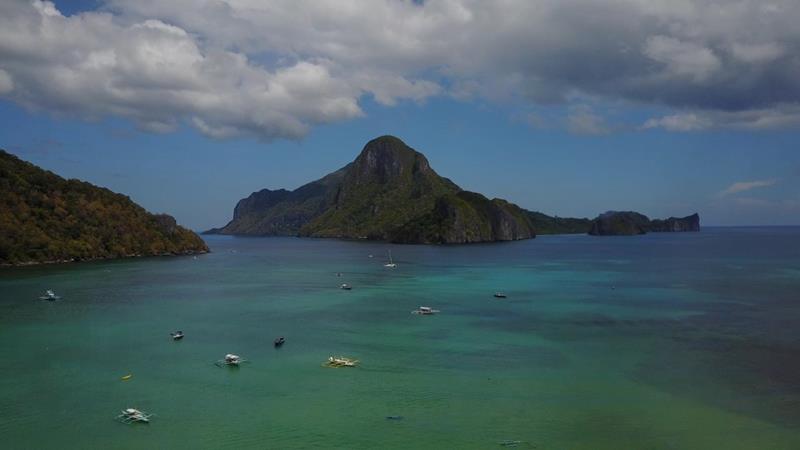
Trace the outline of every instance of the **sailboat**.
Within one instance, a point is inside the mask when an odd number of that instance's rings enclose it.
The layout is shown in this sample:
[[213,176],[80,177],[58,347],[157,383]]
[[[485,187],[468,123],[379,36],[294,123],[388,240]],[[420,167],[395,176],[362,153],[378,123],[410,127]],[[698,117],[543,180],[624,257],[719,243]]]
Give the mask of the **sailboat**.
[[395,268],[397,265],[394,263],[393,262],[391,254],[391,250],[389,250],[388,253],[388,261],[385,265],[384,263],[384,267],[391,268]]

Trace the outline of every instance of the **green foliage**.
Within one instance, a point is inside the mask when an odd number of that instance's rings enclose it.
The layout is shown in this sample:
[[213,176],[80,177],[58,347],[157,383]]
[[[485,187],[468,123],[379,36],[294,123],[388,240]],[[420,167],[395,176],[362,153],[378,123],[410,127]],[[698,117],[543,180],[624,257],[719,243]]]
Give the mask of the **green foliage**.
[[254,235],[299,235],[303,236],[376,239],[412,243],[436,243],[479,242],[531,238],[539,226],[547,233],[589,231],[589,222],[585,219],[561,219],[526,211],[501,199],[490,200],[480,194],[464,191],[448,179],[440,176],[432,169],[424,156],[393,136],[383,136],[368,142],[357,159],[340,170],[291,192],[262,190],[237,203],[233,220],[223,228],[208,231],[214,233]]
[[341,183],[336,189],[331,207],[300,230],[301,235],[321,237],[333,237],[389,239],[391,231],[410,221],[418,219],[430,211],[440,196],[457,192],[459,188],[447,179],[440,176],[430,168],[424,156],[410,148],[397,138],[387,136],[370,141],[356,161],[349,167]]
[[436,244],[488,242],[531,238],[535,236],[535,231],[524,210],[515,205],[500,199],[490,200],[480,194],[467,191],[460,191],[454,194],[447,194],[438,198],[432,211],[417,219],[408,222],[392,232],[391,241],[406,243],[432,243]]
[[14,264],[53,261],[84,260],[101,258],[188,253],[209,251],[204,242],[194,233],[177,225],[170,216],[150,214],[125,196],[78,180],[67,180],[0,150],[0,264]]
[[591,229],[591,220],[586,218],[563,218],[555,216],[549,216],[540,212],[527,211],[527,214],[538,234],[542,235],[547,234],[585,234]]

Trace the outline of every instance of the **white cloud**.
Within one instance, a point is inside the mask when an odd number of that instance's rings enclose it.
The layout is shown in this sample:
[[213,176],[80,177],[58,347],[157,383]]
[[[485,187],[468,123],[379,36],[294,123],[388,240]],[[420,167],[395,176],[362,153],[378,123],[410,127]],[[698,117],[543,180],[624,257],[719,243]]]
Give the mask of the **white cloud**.
[[782,46],[773,42],[758,44],[750,44],[734,43],[732,47],[732,53],[734,57],[741,61],[752,64],[760,64],[770,62],[778,58],[784,54],[784,50]]
[[725,126],[759,130],[800,126],[794,113],[800,104],[800,86],[796,75],[800,69],[800,1],[774,0],[767,5],[757,0],[602,0],[506,0],[500,3],[477,0],[205,0],[105,0],[98,11],[64,17],[51,2],[11,0],[0,3],[0,95],[33,109],[92,119],[111,115],[130,118],[141,128],[163,132],[186,123],[213,137],[252,135],[267,139],[300,137],[315,125],[345,120],[363,115],[359,104],[366,95],[389,108],[403,99],[421,103],[440,94],[459,100],[514,101],[540,107],[567,105],[566,125],[574,131],[598,134],[608,130],[602,114],[574,112],[575,99],[589,98],[629,105],[653,105],[670,111],[644,127],[683,131]]
[[656,61],[663,63],[672,74],[682,77],[687,77],[696,82],[706,81],[714,72],[720,69],[721,63],[711,49],[691,42],[684,42],[672,37],[664,36],[655,36],[648,38],[643,49],[644,54]]
[[737,111],[698,110],[693,112],[685,112],[649,119],[642,125],[643,129],[661,128],[669,131],[680,132],[686,132],[697,131],[715,128],[720,129],[732,129],[758,131],[795,128],[800,127],[800,105],[779,103],[769,108],[760,108]]
[[567,117],[567,128],[570,133],[581,135],[604,135],[609,134],[611,130],[602,117],[594,113],[592,109],[586,105],[579,105],[570,112]]
[[772,179],[767,180],[743,181],[733,183],[729,187],[722,191],[721,191],[719,195],[724,197],[730,195],[748,191],[759,188],[772,186],[776,184],[778,180]]
[[14,86],[13,80],[8,72],[4,70],[0,69],[0,95],[8,93],[13,90]]
[[659,118],[652,118],[646,121],[642,128],[648,129],[655,128],[662,128],[669,131],[678,131],[682,132],[702,130],[710,127],[713,122],[706,118],[693,113],[683,113],[679,114],[670,115]]

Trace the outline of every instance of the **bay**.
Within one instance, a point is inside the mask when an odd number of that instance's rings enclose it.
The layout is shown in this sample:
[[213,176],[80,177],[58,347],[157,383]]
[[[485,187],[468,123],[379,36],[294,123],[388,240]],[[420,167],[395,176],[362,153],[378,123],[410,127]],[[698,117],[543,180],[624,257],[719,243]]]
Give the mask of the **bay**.
[[[155,258],[2,269],[0,279],[0,434],[5,448],[500,448],[500,441],[520,441],[516,448],[560,449],[685,448],[707,449],[800,448],[800,227],[708,228],[699,233],[657,233],[633,237],[541,236],[529,241],[459,246],[410,246],[318,239],[205,237],[213,253],[196,257]],[[156,413],[149,425],[123,425],[113,419],[126,406]],[[330,369],[321,365],[332,354],[360,359],[357,369]],[[213,365],[227,353],[236,353],[249,361],[236,370]],[[442,310],[435,316],[417,316],[409,312],[422,305]],[[47,288],[64,297],[56,303],[36,300]],[[398,266],[392,270],[383,266],[389,250]],[[286,336],[286,344],[277,350],[271,344],[276,336]],[[169,332],[181,329],[187,337],[172,342]],[[508,294],[506,300],[492,297],[497,290]],[[338,289],[341,282],[352,285],[352,291]]]

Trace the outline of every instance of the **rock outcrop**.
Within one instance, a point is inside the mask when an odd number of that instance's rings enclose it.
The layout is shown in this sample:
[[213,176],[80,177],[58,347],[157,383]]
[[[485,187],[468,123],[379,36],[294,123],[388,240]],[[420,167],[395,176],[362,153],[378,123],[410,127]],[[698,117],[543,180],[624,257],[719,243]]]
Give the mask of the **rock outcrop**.
[[650,231],[657,232],[695,232],[700,231],[700,221],[699,214],[695,213],[691,215],[681,218],[670,217],[670,218],[662,220],[656,219],[651,221],[650,227]]
[[667,219],[659,219],[651,220],[646,216],[636,212],[630,211],[609,211],[599,216],[592,221],[589,233],[591,235],[638,235],[650,232],[675,232],[700,231],[700,220],[698,213],[682,218],[671,217]]

